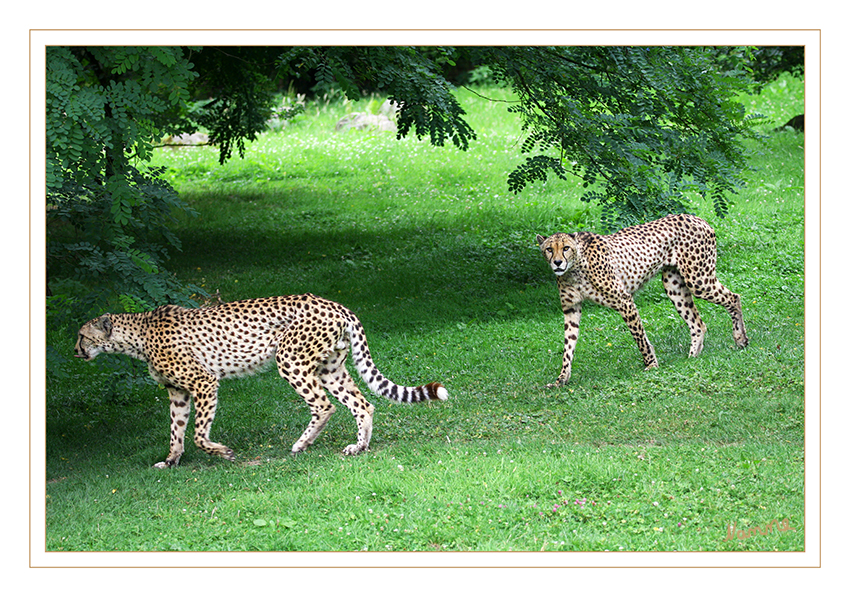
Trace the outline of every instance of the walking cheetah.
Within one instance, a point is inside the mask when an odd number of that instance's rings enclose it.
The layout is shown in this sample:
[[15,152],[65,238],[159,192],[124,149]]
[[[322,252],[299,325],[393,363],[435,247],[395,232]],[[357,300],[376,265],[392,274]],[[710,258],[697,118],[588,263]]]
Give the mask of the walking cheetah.
[[660,271],[665,290],[679,314],[689,327],[691,338],[690,357],[697,357],[702,350],[706,328],[694,304],[693,296],[724,306],[732,318],[734,341],[740,349],[748,345],[748,339],[745,330],[740,296],[730,291],[716,279],[716,240],[714,230],[703,220],[692,215],[680,214],[624,229],[611,235],[600,235],[588,232],[559,233],[546,238],[537,234],[536,241],[556,276],[564,319],[565,340],[562,370],[554,386],[566,384],[570,378],[572,360],[578,336],[582,301],[587,300],[617,310],[624,319],[642,354],[647,369],[659,366],[654,351],[647,337],[632,296],[639,288]]
[[166,387],[171,403],[171,431],[170,452],[165,461],[155,464],[156,468],[176,467],[184,450],[184,434],[190,412],[190,397],[196,408],[194,442],[203,451],[234,461],[234,452],[226,446],[211,441],[209,437],[217,406],[217,393],[220,379],[251,374],[274,361],[281,376],[306,400],[311,412],[311,421],[291,450],[295,455],[313,443],[336,409],[324,392],[329,392],[352,412],[358,426],[357,442],[346,447],[343,454],[354,455],[367,450],[371,437],[374,406],[367,402],[345,367],[345,361],[350,348],[357,371],[373,392],[396,402],[413,402],[448,399],[448,393],[442,384],[435,382],[419,387],[401,387],[380,374],[372,361],[361,322],[352,312],[340,304],[309,294],[242,300],[199,309],[188,309],[172,305],[163,306],[149,312],[129,314],[106,314],[88,322],[80,328],[74,354],[89,361],[101,353],[120,353],[145,361],[153,379]]

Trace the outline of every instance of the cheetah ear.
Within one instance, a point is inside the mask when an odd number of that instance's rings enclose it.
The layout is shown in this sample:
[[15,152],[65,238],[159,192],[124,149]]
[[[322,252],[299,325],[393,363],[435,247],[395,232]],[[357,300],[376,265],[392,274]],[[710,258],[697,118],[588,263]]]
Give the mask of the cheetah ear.
[[537,235],[536,236],[536,243],[537,241],[538,245],[542,245],[543,243],[546,239],[547,238],[539,234]]
[[110,336],[112,331],[112,323],[110,314],[107,313],[103,315],[96,319],[94,323],[94,327],[104,332],[108,336]]

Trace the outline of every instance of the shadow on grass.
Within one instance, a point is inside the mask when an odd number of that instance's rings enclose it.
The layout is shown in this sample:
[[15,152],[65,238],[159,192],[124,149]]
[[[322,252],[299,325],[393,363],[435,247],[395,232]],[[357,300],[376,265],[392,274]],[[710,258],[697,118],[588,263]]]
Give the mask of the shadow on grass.
[[[533,243],[533,236],[514,235],[500,240],[484,231],[472,233],[459,227],[430,230],[420,226],[394,227],[388,234],[360,229],[356,224],[331,224],[319,216],[308,232],[303,229],[303,222],[291,229],[270,227],[263,228],[187,229],[180,232],[183,250],[173,255],[169,265],[183,280],[205,284],[210,291],[220,290],[224,301],[251,297],[311,292],[343,303],[356,311],[366,311],[376,305],[416,304],[416,322],[431,327],[496,317],[522,316],[529,294],[539,297],[541,290],[554,313],[559,313],[555,283]],[[529,305],[529,312],[539,310],[540,304]]]

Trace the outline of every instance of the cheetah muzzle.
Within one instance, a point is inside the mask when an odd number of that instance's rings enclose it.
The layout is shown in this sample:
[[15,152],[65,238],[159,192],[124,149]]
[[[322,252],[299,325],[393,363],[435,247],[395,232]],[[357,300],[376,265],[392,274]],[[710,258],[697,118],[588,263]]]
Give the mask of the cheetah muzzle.
[[556,382],[550,386],[567,384],[571,375],[571,365],[578,336],[582,302],[588,300],[619,311],[641,351],[646,369],[659,366],[654,350],[647,337],[632,296],[646,282],[660,272],[666,293],[689,328],[691,339],[689,356],[696,357],[702,352],[706,328],[693,301],[694,296],[723,306],[732,318],[734,341],[740,349],[748,345],[742,313],[741,298],[721,284],[716,277],[716,239],[714,231],[704,220],[691,215],[679,214],[624,229],[611,235],[601,235],[585,232],[536,237],[537,243],[556,277],[564,320],[564,348],[562,369]]
[[416,387],[399,386],[383,376],[373,363],[361,322],[352,312],[340,304],[309,294],[237,301],[198,309],[167,305],[145,313],[103,315],[84,324],[78,333],[74,356],[90,361],[102,353],[125,354],[146,362],[152,378],[167,389],[170,400],[171,432],[170,451],[166,461],[155,464],[157,468],[176,467],[184,451],[184,435],[193,401],[196,409],[194,442],[203,451],[232,461],[235,457],[232,449],[210,440],[210,431],[217,407],[219,381],[225,378],[251,374],[274,362],[280,374],[308,404],[312,419],[292,449],[293,454],[300,453],[315,441],[335,410],[325,392],[329,393],[352,412],[358,428],[357,441],[344,449],[343,454],[356,455],[368,449],[371,437],[374,406],[365,399],[345,367],[346,359],[350,351],[357,370],[372,392],[396,402],[408,403],[448,399],[448,393],[442,384],[435,382]]

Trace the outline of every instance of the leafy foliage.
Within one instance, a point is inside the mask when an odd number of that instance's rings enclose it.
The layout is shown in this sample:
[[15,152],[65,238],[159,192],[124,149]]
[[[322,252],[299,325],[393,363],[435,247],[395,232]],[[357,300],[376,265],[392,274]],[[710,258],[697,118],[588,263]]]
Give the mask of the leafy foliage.
[[509,109],[520,116],[527,135],[521,149],[530,156],[509,175],[509,188],[517,193],[530,183],[546,180],[549,173],[566,180],[569,173],[580,177],[586,190],[581,200],[601,204],[604,223],[610,228],[617,228],[688,209],[687,193],[694,191],[711,198],[718,216],[728,212],[729,196],[744,184],[740,174],[747,169],[743,139],[755,136],[752,127],[756,119],[747,117],[736,97],[750,85],[742,68],[728,60],[726,69],[721,71],[711,52],[701,48],[665,47],[488,48],[494,75],[514,90],[521,101]]
[[363,88],[372,88],[385,95],[399,107],[398,121],[398,138],[404,137],[412,131],[420,138],[427,136],[432,144],[442,146],[448,138],[457,148],[466,149],[470,140],[475,139],[475,133],[464,119],[464,111],[452,92],[453,88],[444,75],[443,66],[453,66],[454,48],[374,47],[301,47],[291,49],[282,55],[280,61],[283,73],[297,76],[311,71],[314,75],[318,89],[327,89],[338,85],[350,100],[359,99]]
[[447,138],[464,150],[475,136],[451,91],[448,72],[459,56],[492,79],[510,87],[520,100],[509,109],[521,118],[526,135],[521,149],[529,156],[508,175],[508,188],[518,194],[529,184],[544,181],[551,174],[566,180],[572,175],[580,177],[586,190],[582,200],[601,204],[606,226],[615,228],[687,209],[689,191],[710,197],[719,216],[728,212],[729,196],[743,185],[742,172],[747,170],[743,140],[752,136],[756,118],[748,117],[736,97],[751,88],[752,52],[728,50],[720,55],[712,49],[680,47],[481,47],[475,48],[335,47],[291,49],[280,58],[286,73],[301,74],[312,73],[320,89],[338,85],[350,99],[358,98],[363,87],[386,93],[401,106],[398,136],[403,137],[412,130],[420,137],[428,135],[434,145],[442,145]]
[[745,48],[729,47],[720,47],[713,50],[720,61],[730,58],[734,61],[739,61],[742,56],[746,59],[746,69],[752,73],[753,79],[757,82],[759,91],[767,84],[777,79],[783,73],[790,73],[796,77],[802,77],[804,73],[805,59],[805,46],[758,46]]
[[[232,157],[233,149],[237,150],[240,157],[244,157],[245,142],[255,140],[258,134],[265,130],[267,121],[271,118],[274,93],[273,80],[273,65],[268,48],[254,47],[204,48],[194,57],[199,78],[195,86],[197,92],[205,92],[208,96],[192,114],[192,120],[209,131],[210,143],[219,147],[219,162],[223,164]],[[280,114],[284,119],[294,114]]]
[[[53,328],[74,325],[108,308],[137,311],[167,302],[191,303],[190,294],[198,289],[181,284],[161,266],[168,255],[167,247],[180,248],[179,239],[170,231],[177,213],[191,213],[171,186],[161,178],[162,171],[144,166],[169,121],[174,121],[189,99],[188,87],[195,75],[181,48],[119,47],[115,48],[51,47],[47,49],[46,97],[47,183],[46,187],[48,316]],[[62,360],[54,357],[48,363],[57,364]]]

